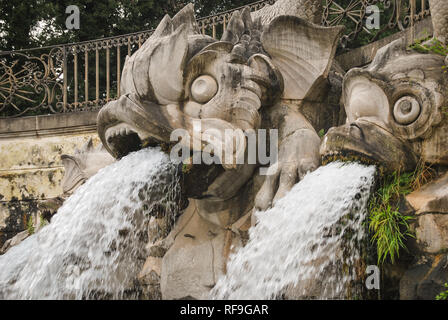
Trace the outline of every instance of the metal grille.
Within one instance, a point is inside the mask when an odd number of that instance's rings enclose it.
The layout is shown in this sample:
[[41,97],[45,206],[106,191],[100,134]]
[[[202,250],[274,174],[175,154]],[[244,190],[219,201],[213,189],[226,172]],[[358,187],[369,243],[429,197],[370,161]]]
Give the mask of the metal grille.
[[[149,30],[125,35],[83,42],[8,52],[0,52],[0,118],[40,114],[73,112],[98,109],[108,102],[120,96],[120,85],[121,71],[126,55],[132,55],[154,31]],[[430,14],[428,0],[321,0],[309,0],[307,4],[311,4],[310,11],[322,7],[322,26],[346,25],[346,34],[341,38],[340,48],[347,48],[362,37],[366,43],[374,41],[383,34],[403,30]],[[218,38],[223,32],[234,11],[242,8],[232,10],[215,15],[198,19],[198,24],[202,33]],[[382,29],[374,32],[365,28],[366,8],[370,5],[380,6],[387,21]],[[275,3],[275,0],[253,2],[249,7],[253,11],[258,10],[266,5]]]

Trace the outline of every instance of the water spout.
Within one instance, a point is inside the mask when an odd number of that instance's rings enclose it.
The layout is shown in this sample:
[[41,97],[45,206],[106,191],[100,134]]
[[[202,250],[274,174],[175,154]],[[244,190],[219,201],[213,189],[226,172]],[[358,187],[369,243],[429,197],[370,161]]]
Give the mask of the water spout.
[[157,149],[145,149],[126,156],[122,160],[102,169],[75,192],[58,211],[51,223],[0,257],[0,299],[110,299],[136,298],[138,294],[133,283],[146,258],[145,246],[148,240],[148,224],[150,217],[151,206],[164,207],[167,214],[173,214],[175,206],[173,195],[178,187],[174,165],[170,163],[168,156]]
[[360,257],[360,247],[366,235],[363,223],[367,215],[367,204],[374,181],[375,166],[367,167],[356,163],[346,164],[336,161],[309,174],[291,190],[289,194],[277,202],[273,208],[264,212],[256,212],[257,224],[250,230],[249,243],[231,256],[227,266],[227,275],[219,279],[210,296],[216,299],[268,299],[285,297],[289,299],[294,298],[316,298],[323,299],[346,298],[347,287],[356,276],[355,266]]

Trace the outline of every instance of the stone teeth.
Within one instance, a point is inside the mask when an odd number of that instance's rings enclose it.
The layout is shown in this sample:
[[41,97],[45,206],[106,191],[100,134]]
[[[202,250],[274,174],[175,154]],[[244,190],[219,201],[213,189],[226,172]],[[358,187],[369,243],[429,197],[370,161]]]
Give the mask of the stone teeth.
[[106,136],[106,140],[110,142],[110,139],[118,135],[125,136],[129,135],[136,132],[129,126],[130,125],[124,123],[120,123],[120,124],[114,126],[107,129]]

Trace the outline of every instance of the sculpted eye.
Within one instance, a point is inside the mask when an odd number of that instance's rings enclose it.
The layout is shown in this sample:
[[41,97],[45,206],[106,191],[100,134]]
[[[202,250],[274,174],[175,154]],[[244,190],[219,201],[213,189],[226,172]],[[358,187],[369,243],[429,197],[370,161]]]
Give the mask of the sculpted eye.
[[193,99],[197,102],[202,104],[207,102],[211,100],[215,95],[217,93],[218,87],[216,80],[212,77],[207,75],[202,75],[195,79],[191,86],[191,94]]
[[417,120],[421,112],[421,108],[420,104],[416,98],[410,96],[406,96],[401,98],[395,103],[393,113],[396,122],[402,125],[409,125]]

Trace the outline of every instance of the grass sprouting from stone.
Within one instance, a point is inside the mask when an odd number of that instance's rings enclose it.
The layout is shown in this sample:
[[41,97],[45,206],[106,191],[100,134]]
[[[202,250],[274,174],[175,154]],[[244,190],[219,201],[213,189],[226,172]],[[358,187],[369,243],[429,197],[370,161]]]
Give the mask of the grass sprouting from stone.
[[404,242],[407,236],[412,236],[410,229],[409,223],[412,217],[404,215],[399,212],[398,206],[401,196],[411,193],[411,174],[399,174],[395,173],[385,178],[383,184],[376,193],[370,203],[369,208],[369,227],[373,234],[371,240],[376,243],[377,249],[378,263],[381,264],[385,262],[389,256],[392,263],[398,258],[400,249],[405,247]]
[[430,181],[436,175],[433,169],[420,161],[414,172],[406,173],[395,173],[384,175],[380,178],[380,186],[378,190],[372,198],[369,205],[369,228],[373,235],[370,241],[375,242],[377,249],[378,264],[383,264],[388,258],[393,265],[399,256],[400,250],[406,248],[405,241],[407,237],[414,237],[410,228],[410,223],[413,217],[401,213],[399,209],[399,204],[404,197],[414,191],[417,190]]

